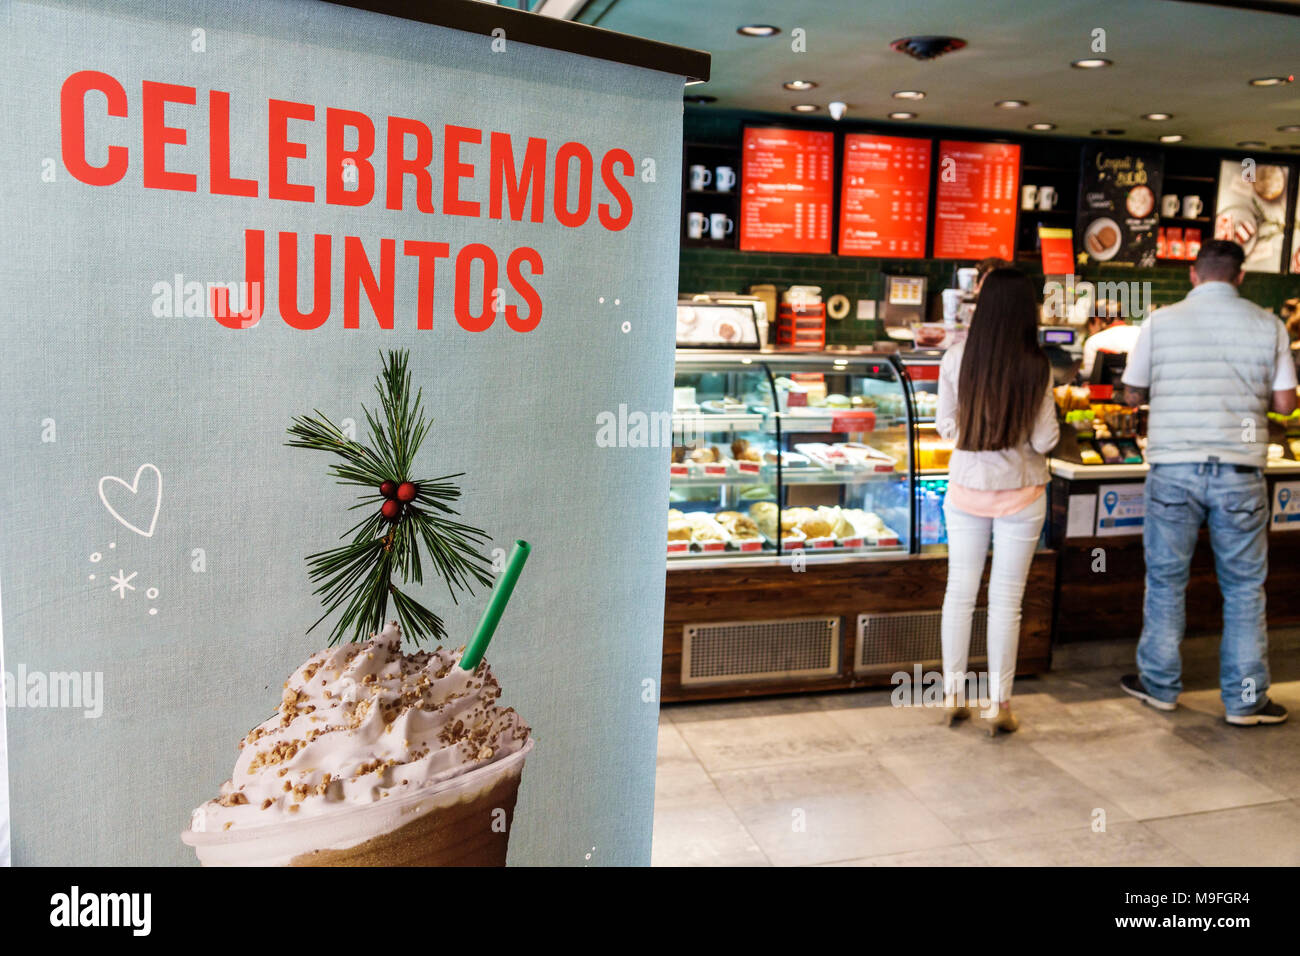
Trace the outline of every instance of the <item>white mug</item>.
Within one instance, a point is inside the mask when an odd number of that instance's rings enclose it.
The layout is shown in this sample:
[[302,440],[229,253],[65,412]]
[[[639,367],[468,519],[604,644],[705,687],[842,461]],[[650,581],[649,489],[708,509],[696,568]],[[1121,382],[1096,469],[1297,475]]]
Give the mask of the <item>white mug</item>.
[[736,183],[736,176],[732,167],[726,166],[720,166],[716,168],[715,175],[716,190],[722,193],[728,193]]
[[1170,194],[1162,197],[1161,204],[1161,215],[1165,218],[1174,218],[1178,216],[1180,205],[1180,201],[1177,195]]
[[1058,199],[1058,194],[1054,187],[1050,186],[1043,186],[1039,188],[1039,200],[1038,205],[1040,211],[1048,211],[1054,208]]
[[694,191],[701,191],[707,189],[712,182],[712,174],[710,170],[703,165],[692,165],[690,168],[690,188]]
[[1199,196],[1195,195],[1184,196],[1182,206],[1184,218],[1192,219],[1200,216],[1204,208],[1203,202]]
[[705,232],[707,219],[703,213],[692,211],[687,215],[687,227],[688,237],[692,239],[702,239]]
[[1021,193],[1021,208],[1024,210],[1030,210],[1034,209],[1037,201],[1038,187],[1034,185],[1023,185]]
[[710,216],[710,235],[713,240],[722,240],[733,231],[735,222],[724,213],[715,213]]

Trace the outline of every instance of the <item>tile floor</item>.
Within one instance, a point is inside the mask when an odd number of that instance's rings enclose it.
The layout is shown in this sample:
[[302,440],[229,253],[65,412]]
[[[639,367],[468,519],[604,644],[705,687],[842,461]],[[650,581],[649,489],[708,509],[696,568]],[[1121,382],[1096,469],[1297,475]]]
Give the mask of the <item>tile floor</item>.
[[1216,641],[1187,641],[1185,689],[1178,711],[1160,714],[1123,694],[1116,684],[1134,650],[1130,641],[1081,646],[1058,653],[1052,674],[1018,681],[1014,706],[1022,722],[1020,732],[990,740],[974,720],[948,729],[933,708],[892,708],[889,689],[697,704],[666,705],[661,713],[653,854],[653,865],[824,865],[857,866],[1046,865],[1300,865],[1300,632],[1273,639],[1271,695],[1292,710],[1292,719],[1282,726],[1241,729],[1224,724],[1217,688]]

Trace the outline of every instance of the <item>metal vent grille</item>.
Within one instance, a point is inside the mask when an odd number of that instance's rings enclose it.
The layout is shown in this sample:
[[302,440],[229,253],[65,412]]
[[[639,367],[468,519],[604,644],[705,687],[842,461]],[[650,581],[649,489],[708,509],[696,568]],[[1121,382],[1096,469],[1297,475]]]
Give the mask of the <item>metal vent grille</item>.
[[[854,673],[887,671],[910,667],[915,664],[942,666],[941,624],[942,611],[930,611],[859,615],[857,621],[857,637],[854,655]],[[977,607],[974,611],[969,655],[970,663],[987,659],[987,607]]]
[[803,677],[833,675],[839,671],[840,617],[819,617],[781,620],[705,623],[683,626],[682,685],[692,685],[744,680],[798,679]]

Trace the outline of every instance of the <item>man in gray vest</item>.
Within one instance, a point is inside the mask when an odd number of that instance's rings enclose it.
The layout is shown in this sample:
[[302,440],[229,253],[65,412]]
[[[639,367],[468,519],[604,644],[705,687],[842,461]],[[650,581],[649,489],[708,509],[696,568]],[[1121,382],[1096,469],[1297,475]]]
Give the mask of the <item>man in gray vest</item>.
[[1144,548],[1146,571],[1143,629],[1137,651],[1138,674],[1123,676],[1121,688],[1158,710],[1174,711],[1182,687],[1180,646],[1185,627],[1185,591],[1200,526],[1207,522],[1224,606],[1220,651],[1220,687],[1228,724],[1247,726],[1283,723],[1288,710],[1268,697],[1266,598],[1268,498],[1263,470],[1267,460],[1267,410],[1288,414],[1296,407],[1297,379],[1285,328],[1276,316],[1239,296],[1237,287],[1243,279],[1243,249],[1232,241],[1206,241],[1189,272],[1193,288],[1183,301],[1154,312],[1142,326],[1123,375],[1128,405],[1149,404],[1147,457],[1151,467],[1145,486]]

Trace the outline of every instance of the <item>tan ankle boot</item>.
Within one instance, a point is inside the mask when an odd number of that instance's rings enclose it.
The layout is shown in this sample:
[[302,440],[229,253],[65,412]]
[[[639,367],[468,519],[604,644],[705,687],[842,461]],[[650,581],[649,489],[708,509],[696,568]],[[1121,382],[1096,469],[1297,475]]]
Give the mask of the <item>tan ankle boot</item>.
[[958,722],[968,719],[971,715],[970,707],[963,705],[957,707],[955,696],[949,694],[945,699],[945,708],[944,721],[947,726],[951,726]]
[[996,736],[998,732],[1013,733],[1018,729],[1019,722],[1009,707],[1004,708],[1000,707],[995,717],[984,718],[988,734],[992,737]]

